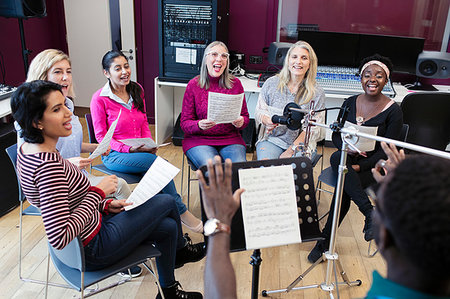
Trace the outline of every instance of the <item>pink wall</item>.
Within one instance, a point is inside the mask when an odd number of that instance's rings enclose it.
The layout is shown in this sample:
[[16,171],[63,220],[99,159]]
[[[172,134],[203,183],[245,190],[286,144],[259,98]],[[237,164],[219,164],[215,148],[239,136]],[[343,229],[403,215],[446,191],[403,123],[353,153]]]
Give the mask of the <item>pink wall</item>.
[[[320,30],[374,33],[383,33],[388,34],[392,28],[397,28],[395,34],[406,35],[411,25],[411,19],[404,20],[405,10],[411,10],[410,6],[404,5],[402,1],[369,1],[351,0],[341,1],[319,0],[302,0],[298,6],[299,18],[303,24],[314,23],[320,20]],[[246,56],[246,68],[252,70],[264,70],[267,65],[267,56],[261,50],[275,40],[278,0],[230,0],[229,33],[228,47],[232,50],[243,52]],[[152,121],[154,118],[154,79],[158,74],[158,41],[157,6],[158,1],[134,0],[135,6],[137,57],[137,70],[138,80],[145,88],[148,113]],[[48,16],[41,19],[29,19],[24,22],[27,47],[34,52],[30,55],[30,60],[39,52],[48,48],[57,48],[67,52],[67,46],[63,4],[61,0],[47,0],[47,6]],[[0,51],[4,57],[6,73],[6,83],[10,85],[18,85],[25,80],[21,50],[20,37],[17,19],[8,19],[0,16]],[[260,65],[248,64],[249,55],[263,55],[264,63]],[[450,84],[450,80],[439,80],[431,82]],[[384,24],[381,27],[373,24]],[[430,9],[430,13],[435,10]]]
[[[401,1],[367,1],[353,0],[339,1],[317,0],[301,0],[299,8],[299,23],[310,24],[317,24],[320,19],[319,25],[320,31],[348,32],[377,33],[404,35],[409,35],[410,25],[409,20],[405,20],[405,16],[411,16],[412,5],[406,5]],[[378,26],[378,24],[383,24],[383,26]],[[395,31],[391,28],[395,28]]]
[[154,123],[155,112],[154,109],[154,78],[159,75],[158,22],[158,1],[134,0],[135,10],[136,41],[137,53],[137,77],[139,82],[144,87],[147,112],[150,121]]
[[[50,48],[56,48],[67,52],[66,29],[64,15],[64,7],[62,1],[58,0],[47,0],[47,17],[41,18],[33,18],[23,21],[26,45],[32,52],[29,56],[29,62],[41,51]],[[19,27],[17,18],[10,18],[0,17],[0,51],[3,57],[6,73],[5,83],[13,86],[17,86],[24,82],[26,78],[22,56],[22,52]],[[3,79],[0,75],[0,83]]]
[[[267,65],[267,58],[263,65],[248,65],[249,55],[261,55],[266,58],[266,54],[262,52],[263,47],[268,47],[270,43],[275,40],[276,30],[276,14],[277,0],[269,0],[265,1],[257,0],[248,0],[244,1],[230,0],[229,35],[228,46],[230,50],[237,50],[245,53],[248,67],[254,70],[263,70]],[[137,53],[137,69],[138,81],[144,86],[146,97],[147,113],[151,121],[154,121],[154,78],[159,75],[158,54],[158,18],[157,5],[158,1],[135,0],[135,17]]]
[[[267,66],[267,55],[262,52],[263,47],[269,47],[270,43],[276,41],[277,10],[278,4],[278,0],[267,0],[263,1],[259,0],[230,0],[229,31],[229,36],[228,45],[229,49],[245,53],[246,64],[246,68],[252,70],[264,70]],[[248,64],[250,55],[263,56],[265,62],[261,65],[253,64]]]

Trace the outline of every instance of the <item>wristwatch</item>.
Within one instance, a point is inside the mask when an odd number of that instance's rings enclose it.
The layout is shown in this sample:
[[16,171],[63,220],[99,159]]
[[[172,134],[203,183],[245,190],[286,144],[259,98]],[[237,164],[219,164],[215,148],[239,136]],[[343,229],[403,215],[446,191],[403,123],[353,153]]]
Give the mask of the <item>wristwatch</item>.
[[212,236],[220,232],[224,232],[228,234],[231,234],[231,229],[229,225],[222,223],[217,219],[215,218],[210,218],[212,219],[208,219],[204,225],[204,235],[207,236]]

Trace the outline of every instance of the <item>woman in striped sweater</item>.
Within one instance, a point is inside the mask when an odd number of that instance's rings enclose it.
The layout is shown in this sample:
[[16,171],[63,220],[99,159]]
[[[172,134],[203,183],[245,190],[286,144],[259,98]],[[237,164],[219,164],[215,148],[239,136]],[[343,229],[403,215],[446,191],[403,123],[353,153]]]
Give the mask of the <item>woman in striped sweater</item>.
[[117,176],[108,176],[95,186],[91,186],[88,180],[75,165],[62,158],[55,146],[59,137],[70,136],[72,129],[71,120],[72,112],[64,105],[65,101],[60,85],[45,81],[34,81],[21,85],[11,98],[11,106],[14,118],[22,128],[25,142],[18,150],[17,167],[22,188],[30,203],[40,208],[45,229],[49,242],[55,249],[62,249],[77,236],[80,236],[84,246],[86,267],[89,270],[101,269],[115,263],[127,255],[141,243],[153,243],[163,253],[157,260],[159,278],[165,298],[202,298],[201,293],[182,291],[174,276],[174,268],[180,267],[186,263],[200,260],[205,254],[204,248],[198,244],[192,245],[183,238],[178,210],[173,196],[161,194],[134,209],[124,212],[124,207],[130,204],[125,199],[117,200],[105,199],[105,196],[116,191],[117,185]]

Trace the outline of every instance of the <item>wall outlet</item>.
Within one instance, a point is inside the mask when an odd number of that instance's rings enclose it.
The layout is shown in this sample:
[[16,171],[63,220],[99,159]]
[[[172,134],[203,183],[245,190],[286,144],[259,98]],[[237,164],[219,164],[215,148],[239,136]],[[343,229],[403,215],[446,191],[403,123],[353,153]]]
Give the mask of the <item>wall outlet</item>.
[[249,63],[252,64],[262,64],[263,62],[262,56],[249,56]]

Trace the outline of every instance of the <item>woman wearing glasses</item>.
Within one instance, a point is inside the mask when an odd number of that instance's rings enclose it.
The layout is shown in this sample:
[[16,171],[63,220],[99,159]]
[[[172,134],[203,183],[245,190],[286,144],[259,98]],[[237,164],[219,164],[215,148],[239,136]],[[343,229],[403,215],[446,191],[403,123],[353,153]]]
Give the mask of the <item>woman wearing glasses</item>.
[[213,159],[215,155],[220,155],[224,161],[228,157],[234,162],[239,162],[246,161],[246,156],[245,143],[239,132],[249,124],[249,116],[244,97],[240,115],[237,119],[230,123],[225,123],[217,124],[213,121],[207,119],[208,113],[208,95],[210,92],[227,94],[240,94],[245,93],[240,80],[229,73],[229,54],[226,45],[222,42],[218,41],[214,41],[206,47],[201,66],[200,75],[194,78],[188,83],[183,100],[181,116],[181,127],[185,133],[183,144],[183,150],[187,156],[197,168],[206,164],[207,159]]

